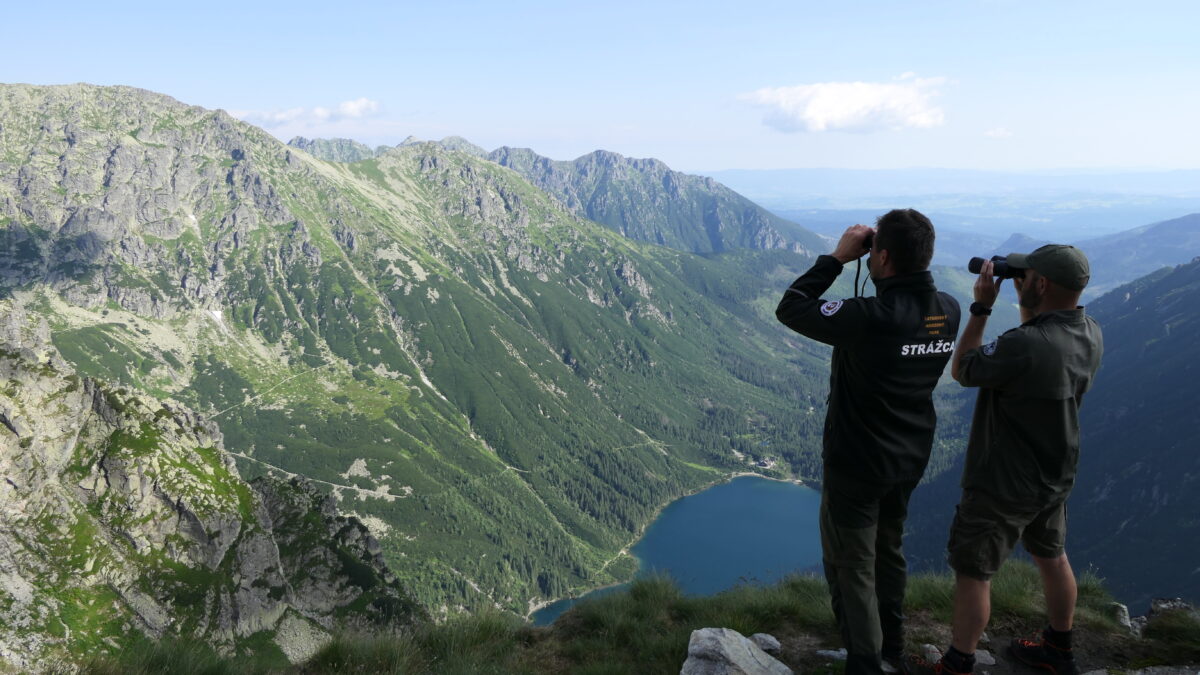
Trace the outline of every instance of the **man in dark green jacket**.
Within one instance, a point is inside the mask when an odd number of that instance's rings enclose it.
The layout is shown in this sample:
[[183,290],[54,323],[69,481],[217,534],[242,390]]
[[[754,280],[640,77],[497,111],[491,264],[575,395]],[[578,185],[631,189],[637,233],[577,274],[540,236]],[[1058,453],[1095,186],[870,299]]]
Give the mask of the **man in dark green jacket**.
[[[820,256],[812,267],[788,288],[776,311],[779,321],[805,336],[833,346],[829,399],[823,439],[824,474],[820,518],[824,566],[834,610],[848,654],[846,674],[883,673],[882,661],[898,664],[904,647],[902,606],[907,576],[901,545],[908,500],[928,464],[936,421],[931,395],[952,353],[959,322],[958,302],[937,290],[927,269],[933,252],[934,230],[928,219],[915,210],[894,210],[879,218],[876,230],[857,224],[846,231],[831,256]],[[876,289],[875,296],[829,301],[822,298],[847,263],[865,255],[870,248],[868,268]]]
[[988,315],[997,298],[1001,281],[993,278],[993,263],[985,263],[974,288],[975,302],[953,358],[952,375],[964,386],[979,388],[962,480],[963,493],[949,537],[949,563],[956,573],[955,606],[951,646],[937,665],[913,658],[908,667],[912,673],[971,673],[974,665],[974,651],[990,616],[990,579],[1020,540],[1031,554],[1043,579],[1049,623],[1038,639],[1015,639],[1009,649],[1016,659],[1059,675],[1078,673],[1072,649],[1071,630],[1077,592],[1075,578],[1065,552],[1066,501],[1073,486],[1079,454],[1080,434],[1078,410],[1099,366],[1103,348],[1101,329],[1077,304],[1091,274],[1085,254],[1071,246],[1046,245],[1029,254],[1008,255],[1024,323],[988,345],[981,345]]

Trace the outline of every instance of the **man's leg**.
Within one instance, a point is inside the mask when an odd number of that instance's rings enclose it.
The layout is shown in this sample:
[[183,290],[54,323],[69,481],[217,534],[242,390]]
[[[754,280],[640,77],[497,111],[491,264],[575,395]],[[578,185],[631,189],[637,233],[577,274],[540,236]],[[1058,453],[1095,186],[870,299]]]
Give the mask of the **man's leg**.
[[1043,584],[1050,627],[1055,630],[1064,632],[1072,629],[1074,613],[1078,594],[1075,576],[1065,553],[1055,558],[1044,558],[1032,556],[1040,572]]
[[965,490],[956,511],[948,544],[948,562],[956,574],[951,645],[937,665],[919,658],[906,664],[909,674],[929,675],[946,672],[971,673],[975,665],[974,652],[990,618],[990,579],[1010,553],[1021,533],[1022,521],[999,503],[979,491]]
[[897,659],[902,656],[904,647],[903,606],[907,577],[906,563],[902,550],[903,520],[880,520],[876,541],[875,579],[882,639],[881,652],[884,658]]
[[824,568],[830,591],[833,609],[848,655],[845,672],[849,675],[877,675],[882,673],[880,654],[882,638],[875,588],[875,551],[877,504],[864,503],[863,496],[853,481],[837,480],[827,471],[822,493],[820,520]]
[[907,578],[907,567],[902,548],[903,532],[909,498],[916,487],[915,483],[898,485],[887,491],[880,504],[880,514],[876,540],[876,561],[875,566],[876,588],[882,636],[882,657],[898,660],[903,656],[904,644],[903,607]]
[[1071,631],[1077,594],[1076,581],[1064,549],[1066,530],[1066,503],[1058,503],[1049,506],[1038,514],[1024,533],[1023,539],[1039,570],[1043,584],[1047,607],[1049,626],[1042,631],[1041,639],[1015,639],[1010,647],[1010,654],[1024,663],[1049,670],[1056,675],[1074,675],[1080,671],[1074,657]]
[[990,581],[977,579],[960,573],[956,574],[952,631],[952,647],[965,654],[973,654],[990,618]]

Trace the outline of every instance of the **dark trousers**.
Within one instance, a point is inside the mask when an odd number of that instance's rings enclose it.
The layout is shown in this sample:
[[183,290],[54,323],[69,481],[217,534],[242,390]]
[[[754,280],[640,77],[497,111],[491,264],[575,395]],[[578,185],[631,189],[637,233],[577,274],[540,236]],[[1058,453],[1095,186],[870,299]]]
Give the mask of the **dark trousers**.
[[846,675],[882,674],[881,657],[901,657],[904,643],[902,610],[907,576],[906,562],[902,550],[902,536],[908,501],[918,481],[892,485],[871,483],[856,479],[844,472],[825,468],[820,514],[824,569],[831,596],[833,610],[848,654]]

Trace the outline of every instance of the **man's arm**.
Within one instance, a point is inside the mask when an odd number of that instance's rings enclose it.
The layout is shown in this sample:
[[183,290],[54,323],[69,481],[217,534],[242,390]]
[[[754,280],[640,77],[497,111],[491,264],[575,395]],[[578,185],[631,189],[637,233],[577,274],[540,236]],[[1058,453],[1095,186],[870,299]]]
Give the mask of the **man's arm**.
[[[995,388],[1003,387],[1029,369],[1031,361],[1017,331],[1010,331],[993,343],[981,348],[988,317],[971,315],[962,334],[958,340],[951,361],[951,376],[962,385],[969,387],[979,386]],[[993,279],[993,264],[989,261],[984,263],[974,287],[974,298],[977,303],[990,309],[998,297],[1002,279]]]
[[[962,334],[958,339],[951,363],[951,374],[953,378],[961,383],[961,366],[964,354],[981,346],[988,316],[977,316],[972,314],[969,318]],[[989,260],[984,262],[974,286],[974,296],[975,302],[986,307],[990,310],[997,299],[1002,279],[993,279],[993,262]]]
[[860,258],[867,253],[864,242],[868,234],[873,232],[872,228],[855,224],[844,233],[832,255],[820,255],[813,266],[787,289],[776,311],[777,320],[805,336],[832,345],[841,344],[861,334],[866,322],[866,318],[861,301],[841,301],[829,302],[821,297],[842,271],[844,263]]

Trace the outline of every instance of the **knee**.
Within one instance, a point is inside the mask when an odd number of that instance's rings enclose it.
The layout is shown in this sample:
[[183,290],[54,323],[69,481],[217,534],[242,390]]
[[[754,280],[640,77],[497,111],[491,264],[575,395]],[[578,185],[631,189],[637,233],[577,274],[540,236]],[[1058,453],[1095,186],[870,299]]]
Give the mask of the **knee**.
[[1043,557],[1035,555],[1030,555],[1039,569],[1047,572],[1069,570],[1070,566],[1067,556],[1065,552],[1053,557]]

